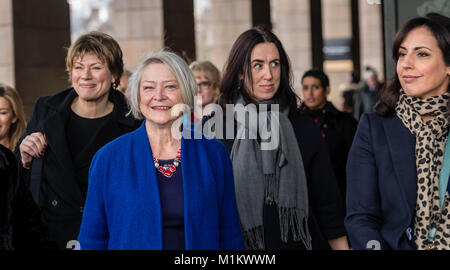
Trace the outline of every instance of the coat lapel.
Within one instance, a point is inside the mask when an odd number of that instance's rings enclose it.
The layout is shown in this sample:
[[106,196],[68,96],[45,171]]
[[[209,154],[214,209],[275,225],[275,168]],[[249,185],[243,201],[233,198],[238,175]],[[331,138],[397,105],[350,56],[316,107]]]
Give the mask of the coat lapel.
[[415,136],[405,127],[400,119],[396,115],[395,117],[387,118],[387,121],[383,121],[387,140],[397,180],[399,182],[400,190],[404,193],[408,206],[412,213],[415,208],[417,192],[417,175],[415,157]]
[[58,160],[66,171],[73,172],[72,161],[68,145],[65,127],[66,120],[64,118],[66,118],[58,113],[51,116],[44,124],[44,133],[47,139],[47,143],[48,143],[51,149],[55,154]]
[[65,190],[64,194],[68,197],[65,201],[75,207],[78,207],[83,204],[83,197],[78,184],[75,178],[75,174],[71,155],[68,147],[68,143],[66,134],[65,123],[67,123],[68,113],[67,111],[61,111],[50,116],[43,126],[49,149],[49,150],[53,152],[60,165],[60,168],[52,171],[60,175],[54,180],[52,180],[51,185],[58,190]]

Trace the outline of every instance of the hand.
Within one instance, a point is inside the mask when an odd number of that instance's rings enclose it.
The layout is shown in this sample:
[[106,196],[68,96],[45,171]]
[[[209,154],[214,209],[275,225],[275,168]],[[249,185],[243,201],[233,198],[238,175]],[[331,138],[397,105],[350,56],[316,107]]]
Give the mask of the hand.
[[40,132],[35,132],[25,137],[21,143],[19,149],[20,149],[21,159],[24,168],[30,169],[31,164],[33,158],[43,158],[47,144],[46,140],[45,135]]

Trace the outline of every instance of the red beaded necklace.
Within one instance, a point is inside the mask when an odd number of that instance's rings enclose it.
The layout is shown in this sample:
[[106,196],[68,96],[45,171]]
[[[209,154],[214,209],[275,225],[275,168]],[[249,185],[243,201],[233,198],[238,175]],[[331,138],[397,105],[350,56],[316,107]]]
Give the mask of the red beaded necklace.
[[170,178],[176,170],[179,165],[181,162],[181,150],[179,150],[173,162],[173,164],[168,164],[161,166],[160,167],[159,162],[157,158],[153,156],[154,165],[157,170],[158,171],[164,175],[165,177]]

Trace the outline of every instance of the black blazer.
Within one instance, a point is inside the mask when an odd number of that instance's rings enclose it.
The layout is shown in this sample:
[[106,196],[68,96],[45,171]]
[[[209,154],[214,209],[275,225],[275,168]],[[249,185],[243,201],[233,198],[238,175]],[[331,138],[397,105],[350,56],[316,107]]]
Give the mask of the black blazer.
[[408,130],[397,116],[382,117],[372,113],[362,115],[349,156],[347,167],[347,214],[345,223],[352,247],[356,249],[372,249],[376,247],[383,249],[399,249],[403,250],[416,249],[415,243],[412,239],[413,233],[412,225],[415,211],[417,192],[417,176],[415,158],[415,136]]
[[[41,97],[37,101],[26,131],[16,146],[16,154],[21,161],[19,146],[24,137],[35,132],[41,132],[46,136],[48,145],[42,160],[34,159],[32,163],[31,173],[27,174],[33,192],[34,183],[39,182],[37,194],[33,194],[36,199],[39,194],[38,203],[42,211],[44,219],[49,227],[50,235],[57,243],[59,248],[66,248],[67,241],[76,239],[79,231],[85,199],[76,180],[73,165],[66,134],[66,124],[70,116],[70,107],[73,100],[77,95],[72,87],[53,96]],[[108,130],[98,134],[89,153],[83,156],[89,157],[83,161],[88,167],[95,152],[105,144],[121,135],[136,129],[140,123],[133,118],[126,116],[128,109],[125,98],[119,91],[111,90],[108,99],[114,104],[113,121],[108,122],[110,126],[102,130]]]
[[[313,249],[329,249],[328,240],[335,239],[346,235],[344,224],[344,203],[339,190],[332,167],[328,151],[326,142],[321,136],[318,128],[310,117],[297,112],[290,118],[302,156],[307,181],[310,207],[309,227],[312,239]],[[234,141],[229,139],[221,140],[225,145],[230,154]],[[273,227],[273,233],[270,235],[280,240],[279,225]],[[292,246],[282,246],[279,248],[291,248]],[[272,213],[273,207],[268,208]]]
[[47,249],[53,247],[48,238],[48,233],[42,220],[38,206],[34,202],[30,192],[25,185],[23,180],[19,175],[19,170],[18,163],[13,153],[8,149],[0,144],[0,250],[25,249]]

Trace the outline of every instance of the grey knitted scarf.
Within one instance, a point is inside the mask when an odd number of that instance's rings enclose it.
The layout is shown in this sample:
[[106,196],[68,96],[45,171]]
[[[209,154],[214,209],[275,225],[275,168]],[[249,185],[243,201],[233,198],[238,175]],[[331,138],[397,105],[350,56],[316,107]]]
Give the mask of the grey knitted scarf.
[[[265,106],[260,106],[257,113],[256,107],[246,106],[247,111],[245,119],[238,119],[235,109],[235,117],[237,121],[237,135],[232,148],[231,156],[235,181],[236,197],[245,244],[247,249],[264,249],[263,209],[265,204],[269,205],[276,204],[278,208],[281,236],[281,240],[286,243],[290,232],[294,241],[301,241],[307,249],[311,250],[311,239],[308,228],[308,196],[306,178],[303,165],[303,161],[293,128],[288,118],[288,109],[280,113],[266,110],[271,101]],[[276,148],[272,150],[264,150],[261,146],[278,135],[279,142]],[[255,137],[249,137],[258,133],[256,128],[259,124],[260,130],[267,130],[270,137],[263,136],[259,143]],[[257,114],[259,121],[258,125],[250,125],[249,116]],[[274,130],[270,130],[272,121],[279,126]],[[245,104],[241,96],[236,104]]]

